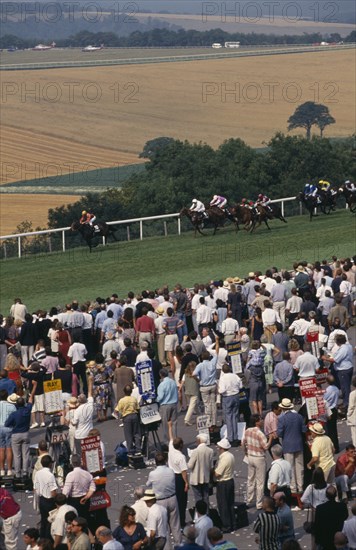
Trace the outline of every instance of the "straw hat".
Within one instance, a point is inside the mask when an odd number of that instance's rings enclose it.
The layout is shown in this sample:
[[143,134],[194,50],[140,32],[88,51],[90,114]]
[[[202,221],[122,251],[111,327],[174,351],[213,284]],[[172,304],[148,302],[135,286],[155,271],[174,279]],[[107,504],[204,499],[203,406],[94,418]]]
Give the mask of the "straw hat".
[[310,426],[309,430],[315,434],[317,435],[321,435],[325,434],[325,431],[321,423],[317,422],[316,423]]
[[67,402],[68,406],[72,408],[74,408],[78,405],[78,401],[76,397],[70,397]]
[[244,281],[238,277],[234,277],[233,282],[236,284],[240,284]]
[[96,362],[92,360],[88,362],[87,362],[86,366],[89,368],[94,368],[92,367],[96,366]]
[[227,450],[231,448],[231,445],[227,438],[222,438],[217,444],[219,447],[225,450]]
[[230,277],[229,277],[225,280],[230,284],[232,284],[234,282],[234,278]]
[[157,498],[153,490],[149,489],[146,489],[146,490],[143,497],[142,498],[143,501],[149,501]]
[[159,315],[163,315],[164,311],[164,308],[161,306],[160,306],[156,308],[155,312]]
[[289,398],[284,398],[280,404],[279,403],[279,408],[287,410],[290,410],[294,408],[294,406],[292,402]]
[[223,283],[223,287],[229,289],[230,289],[230,285],[228,281],[226,279]]
[[298,265],[297,269],[295,269],[299,272],[304,272],[304,269],[302,265]]
[[249,272],[248,277],[250,278],[254,278],[255,277],[255,273],[253,272]]
[[7,402],[8,402],[15,405],[17,400],[20,396],[19,397],[16,393],[12,393],[11,395],[7,397]]

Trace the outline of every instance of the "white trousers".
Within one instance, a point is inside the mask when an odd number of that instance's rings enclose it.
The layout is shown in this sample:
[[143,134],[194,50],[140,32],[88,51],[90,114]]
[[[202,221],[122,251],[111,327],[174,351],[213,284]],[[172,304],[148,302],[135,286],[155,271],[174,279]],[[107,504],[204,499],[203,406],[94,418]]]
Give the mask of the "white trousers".
[[22,514],[21,509],[18,513],[11,517],[3,520],[3,529],[5,538],[5,542],[6,550],[16,550],[18,542],[18,536],[20,525],[22,518]]

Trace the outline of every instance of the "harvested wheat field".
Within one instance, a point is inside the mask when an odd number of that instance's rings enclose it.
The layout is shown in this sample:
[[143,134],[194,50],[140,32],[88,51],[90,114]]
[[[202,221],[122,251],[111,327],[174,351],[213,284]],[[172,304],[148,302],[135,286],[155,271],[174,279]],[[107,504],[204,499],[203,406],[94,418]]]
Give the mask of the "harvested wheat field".
[[62,195],[10,194],[12,195],[0,194],[0,235],[6,235],[16,231],[17,225],[24,221],[31,221],[33,229],[37,227],[47,227],[47,219],[48,209],[75,202],[80,198],[78,196]]
[[[337,122],[326,130],[324,135],[345,136],[354,132],[355,108],[355,50],[333,51],[248,58],[166,63],[151,65],[22,71],[7,73],[5,77],[18,91],[7,97],[2,106],[2,122],[5,126],[2,142],[6,162],[53,162],[65,165],[68,159],[99,160],[107,166],[130,162],[142,149],[147,140],[163,135],[197,142],[201,140],[217,147],[225,138],[240,137],[252,146],[259,147],[277,131],[286,131],[288,118],[299,104],[311,100],[327,105]],[[26,87],[37,92],[25,95]]]
[[[95,145],[89,145],[73,139],[56,136],[56,126],[48,127],[46,120],[39,125],[34,118],[32,128],[16,128],[3,124],[1,131],[1,151],[0,180],[1,184],[17,181],[38,179],[51,176],[58,176],[80,172],[85,172],[102,168],[133,164],[139,162],[136,154],[121,151],[120,153],[113,148],[101,146],[99,138]],[[1,108],[6,112],[6,107]],[[62,116],[59,112],[57,116]]]

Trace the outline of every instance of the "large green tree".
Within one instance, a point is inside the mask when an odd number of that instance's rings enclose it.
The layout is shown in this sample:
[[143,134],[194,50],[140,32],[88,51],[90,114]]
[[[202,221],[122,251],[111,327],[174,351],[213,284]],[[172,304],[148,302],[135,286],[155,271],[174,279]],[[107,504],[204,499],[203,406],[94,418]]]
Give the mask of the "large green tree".
[[306,131],[306,137],[309,141],[311,138],[311,130],[314,125],[318,126],[322,136],[323,131],[327,125],[335,123],[335,119],[330,115],[328,107],[324,105],[316,103],[312,101],[308,101],[298,106],[293,115],[290,116],[288,120],[288,131],[299,128],[304,128]]

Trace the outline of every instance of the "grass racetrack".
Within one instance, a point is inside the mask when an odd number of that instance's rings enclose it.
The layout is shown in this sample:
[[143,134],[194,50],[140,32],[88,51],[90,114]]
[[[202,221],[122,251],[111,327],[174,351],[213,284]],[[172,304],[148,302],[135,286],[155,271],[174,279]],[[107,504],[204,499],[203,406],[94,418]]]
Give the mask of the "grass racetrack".
[[269,267],[290,268],[294,261],[305,260],[312,262],[319,259],[330,259],[332,255],[347,257],[356,253],[356,216],[345,210],[339,210],[329,216],[321,215],[310,223],[307,215],[290,217],[287,225],[277,220],[271,222],[271,232],[261,226],[252,236],[241,230],[236,236],[232,226],[219,230],[216,236],[212,236],[212,230],[206,230],[207,236],[194,238],[193,232],[184,233],[180,236],[154,237],[138,241],[112,243],[107,247],[97,246],[90,255],[87,248],[76,248],[63,253],[48,254],[1,261],[1,272],[0,311],[6,315],[15,296],[20,296],[30,311],[55,305],[62,305],[76,298],[80,301],[107,296],[116,291],[123,298],[130,289],[137,293],[148,288],[158,288],[165,284],[171,286],[178,282],[190,287],[196,282],[205,282],[230,276],[246,276],[250,270],[264,270]]

